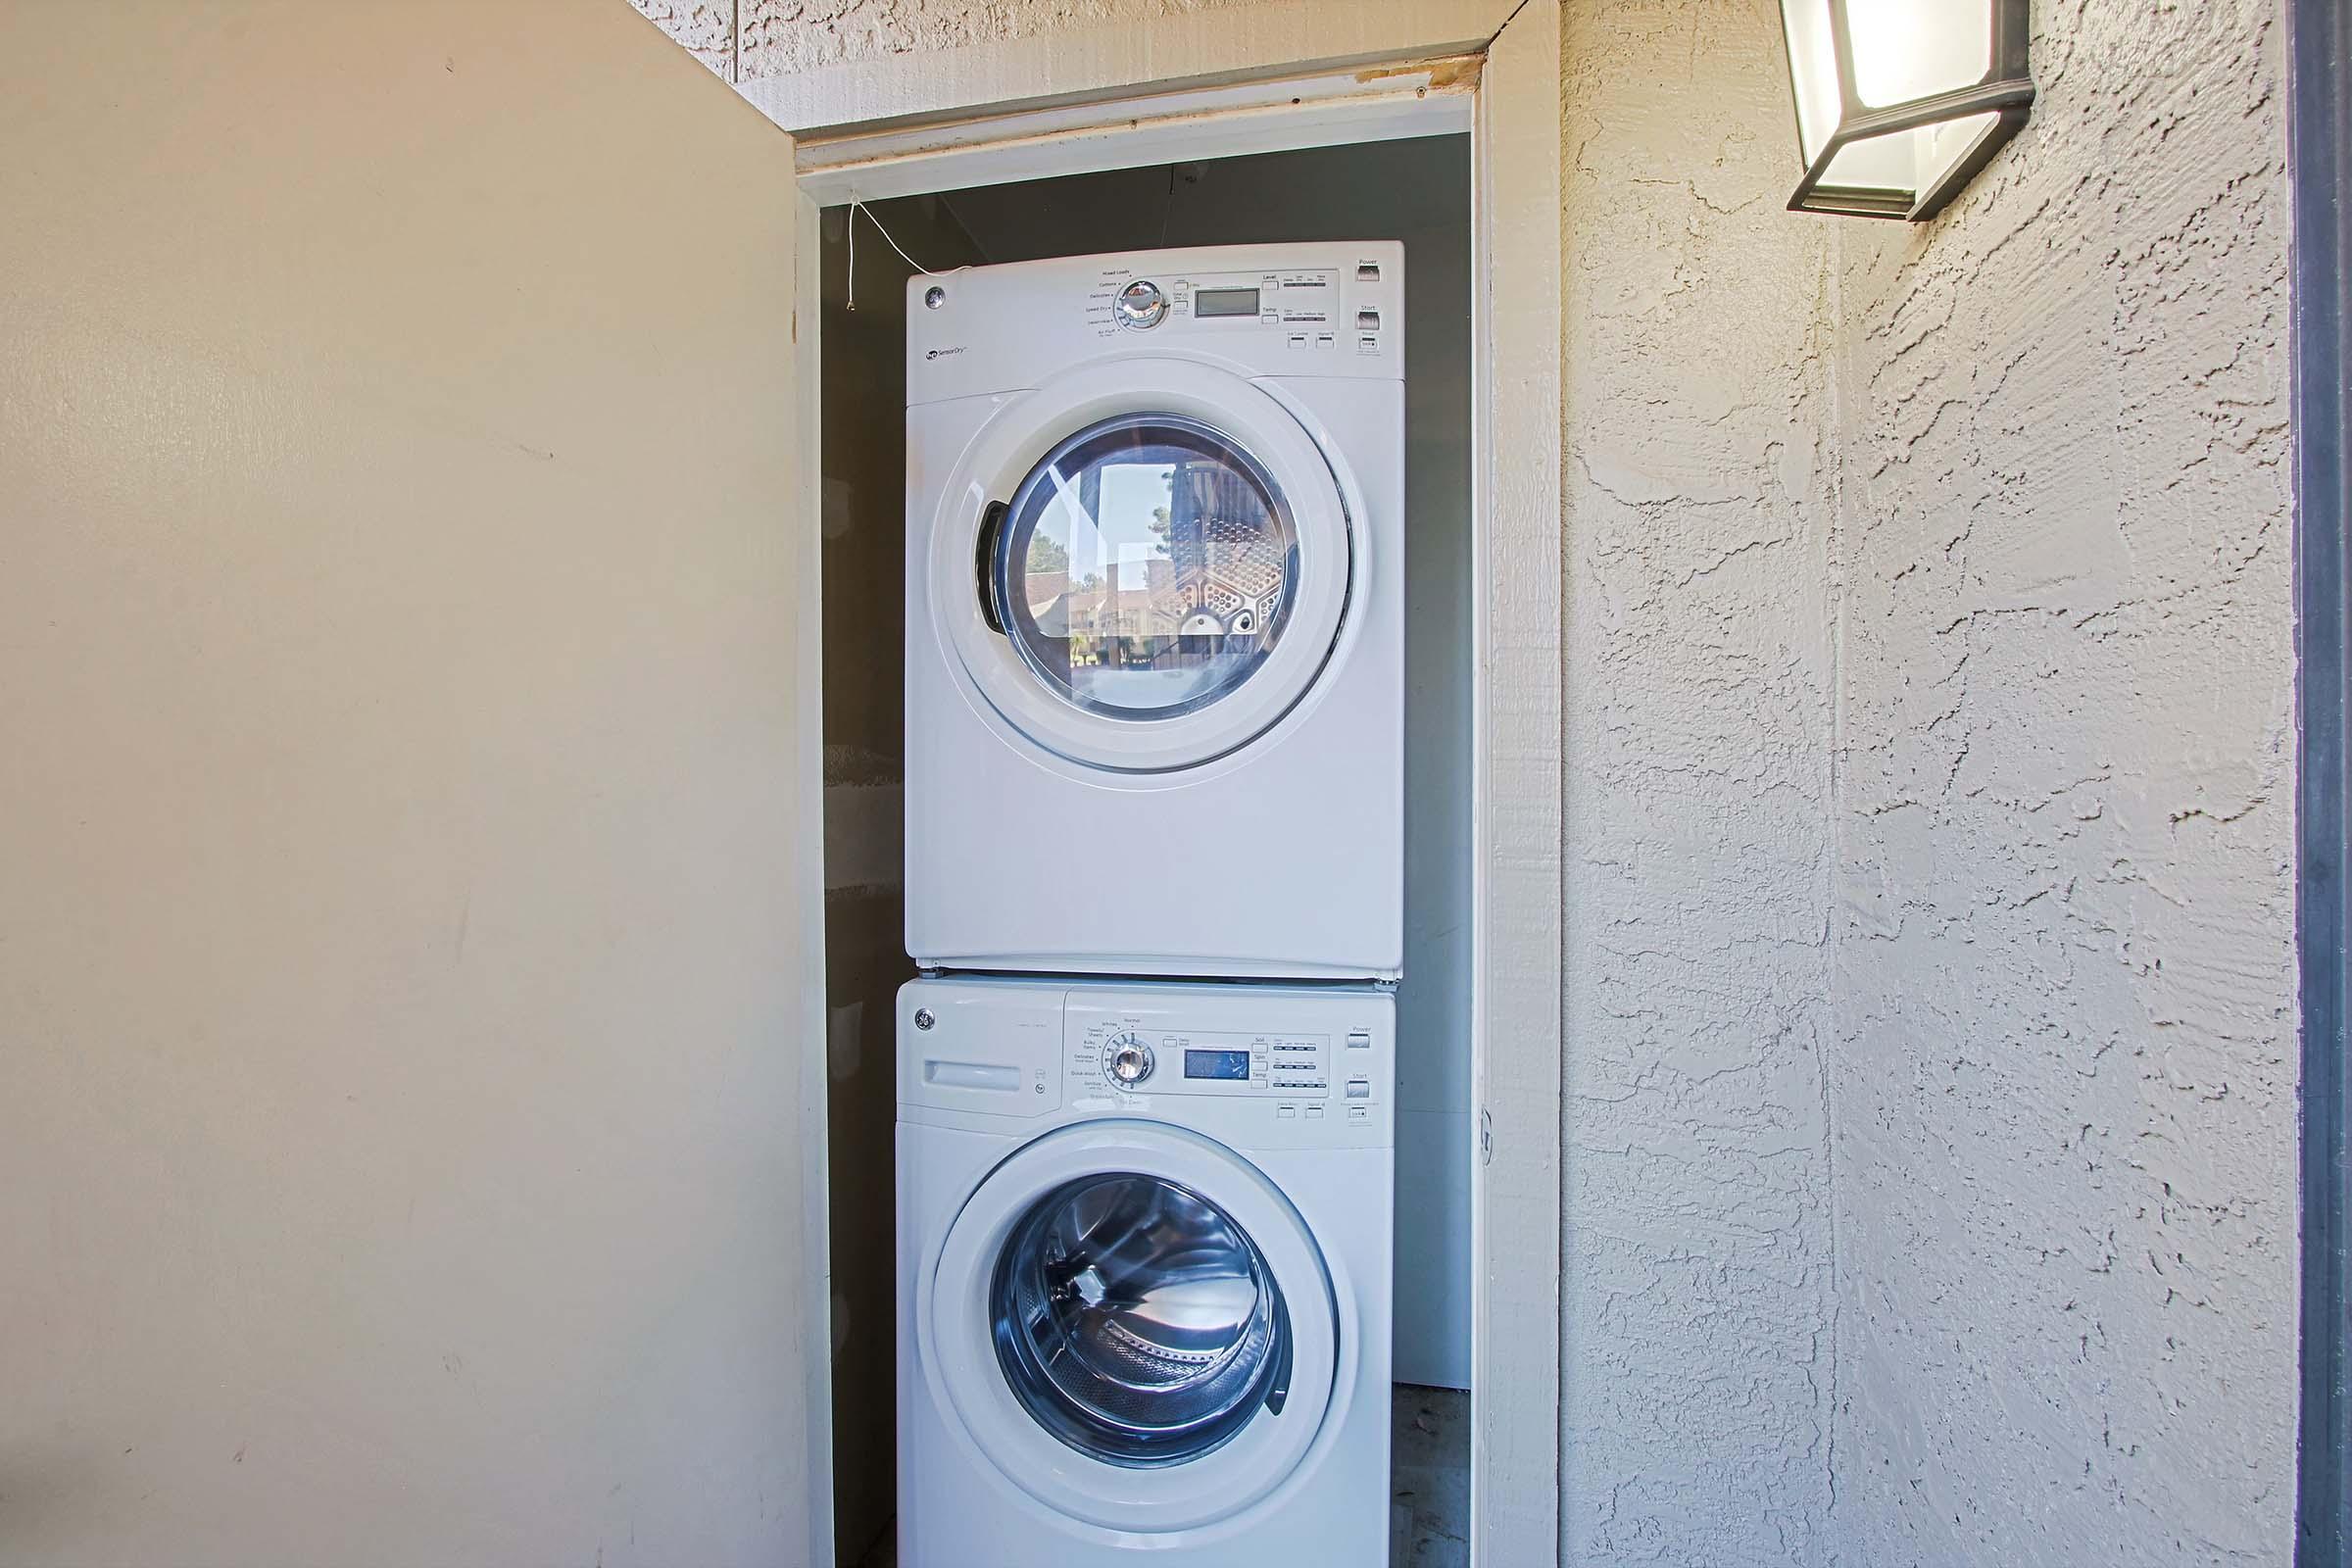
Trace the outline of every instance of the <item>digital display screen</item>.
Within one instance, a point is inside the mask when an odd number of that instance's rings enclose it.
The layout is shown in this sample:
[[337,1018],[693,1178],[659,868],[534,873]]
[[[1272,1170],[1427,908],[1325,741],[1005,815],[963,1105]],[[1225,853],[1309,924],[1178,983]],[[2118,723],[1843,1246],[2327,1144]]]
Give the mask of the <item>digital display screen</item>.
[[1184,1076],[1189,1079],[1248,1081],[1250,1075],[1250,1053],[1245,1050],[1208,1050],[1187,1049],[1185,1053]]
[[1194,314],[1197,318],[1256,317],[1259,313],[1260,290],[1253,287],[1226,287],[1196,289]]

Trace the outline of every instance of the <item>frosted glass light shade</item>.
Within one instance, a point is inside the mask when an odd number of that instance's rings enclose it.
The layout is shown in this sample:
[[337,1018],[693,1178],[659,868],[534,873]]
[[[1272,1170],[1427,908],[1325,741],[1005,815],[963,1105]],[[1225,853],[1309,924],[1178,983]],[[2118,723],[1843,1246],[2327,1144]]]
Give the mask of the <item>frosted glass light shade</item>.
[[1788,205],[1793,210],[1925,220],[1942,209],[2025,122],[2034,95],[2027,60],[2030,0],[1781,0],[1804,173]]

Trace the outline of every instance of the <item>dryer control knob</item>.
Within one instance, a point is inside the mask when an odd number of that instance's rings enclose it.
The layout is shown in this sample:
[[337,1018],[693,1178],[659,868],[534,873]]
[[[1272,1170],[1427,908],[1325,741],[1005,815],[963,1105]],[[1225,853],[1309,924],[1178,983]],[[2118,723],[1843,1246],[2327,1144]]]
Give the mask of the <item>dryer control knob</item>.
[[1157,325],[1167,313],[1168,304],[1163,292],[1155,282],[1143,279],[1133,280],[1119,292],[1116,301],[1116,310],[1121,325],[1145,329]]
[[1122,1086],[1131,1086],[1148,1079],[1153,1070],[1154,1060],[1151,1048],[1132,1035],[1127,1035],[1112,1042],[1105,1059],[1106,1072],[1112,1080]]

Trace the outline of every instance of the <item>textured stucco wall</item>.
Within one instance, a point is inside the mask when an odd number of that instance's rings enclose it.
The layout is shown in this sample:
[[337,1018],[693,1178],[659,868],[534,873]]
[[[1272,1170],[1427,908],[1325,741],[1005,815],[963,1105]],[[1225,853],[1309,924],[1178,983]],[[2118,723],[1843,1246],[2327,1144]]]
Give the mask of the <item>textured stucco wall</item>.
[[885,55],[955,48],[990,41],[1014,41],[1070,28],[1111,25],[1143,25],[1174,15],[1240,9],[1258,0],[740,0],[740,77],[747,80]]
[[1014,41],[1076,27],[1141,25],[1175,15],[1240,9],[1258,0],[630,0],[633,5],[728,80],[748,81],[890,55],[952,49],[995,41]]
[[1565,1559],[1909,1564],[2286,1560],[2291,1546],[2294,1281],[2290,631],[2284,385],[2285,227],[2278,26],[2268,0],[2158,8],[2108,0],[2039,14],[2036,122],[1949,216],[1924,228],[1787,217],[1786,94],[1761,0],[1572,4],[1565,55],[1569,291],[1567,1354]]
[[2282,74],[2276,0],[2036,5],[2034,122],[1935,225],[1839,224],[1842,634],[1835,1105],[1839,1295],[1838,1513],[1848,1562],[1860,1564],[2288,1562],[2293,1490],[2295,1271],[2291,672]]
[[1571,4],[1563,43],[1567,291],[1565,796],[1566,1004],[1563,1560],[1580,1563],[1779,1564],[1822,1561],[1830,1485],[1831,1196],[1824,1059],[1829,1031],[1831,665],[1828,229],[1787,216],[1786,99],[1767,0]]

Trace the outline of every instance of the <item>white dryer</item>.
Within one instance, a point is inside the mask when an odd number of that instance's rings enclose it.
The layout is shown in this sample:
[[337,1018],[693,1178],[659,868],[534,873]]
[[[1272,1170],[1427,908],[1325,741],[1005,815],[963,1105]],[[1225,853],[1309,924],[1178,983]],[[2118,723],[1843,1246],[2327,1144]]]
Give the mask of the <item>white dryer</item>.
[[907,314],[906,942],[924,968],[1302,978],[1395,978],[1401,962],[1403,396],[1402,246],[1378,242],[1170,251],[1056,260],[913,277]]
[[1196,987],[961,979],[909,982],[899,1003],[899,1554],[903,1568],[1377,1568],[1388,1560],[1393,999],[1381,988]]

